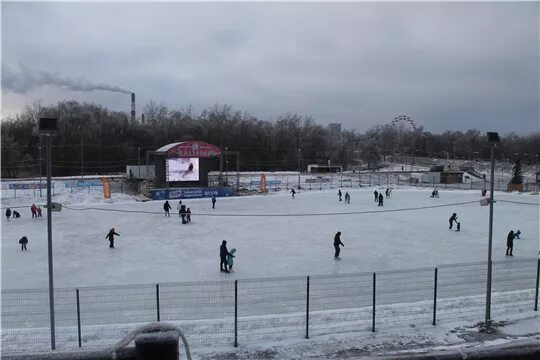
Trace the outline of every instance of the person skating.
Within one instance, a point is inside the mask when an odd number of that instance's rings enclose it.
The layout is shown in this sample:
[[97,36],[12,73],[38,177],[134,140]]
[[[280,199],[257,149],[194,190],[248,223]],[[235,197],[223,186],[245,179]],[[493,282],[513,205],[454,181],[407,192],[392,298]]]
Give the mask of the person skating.
[[335,252],[334,259],[340,259],[339,255],[340,253],[340,249],[339,245],[344,246],[340,239],[341,232],[337,232],[334,238],[334,244]]
[[383,206],[384,198],[383,194],[381,193],[383,192],[379,193],[378,202],[378,206]]
[[115,232],[115,228],[112,228],[107,235],[106,238],[108,238],[110,242],[110,244],[109,248],[114,248],[114,235],[120,236],[121,235]]
[[390,198],[391,193],[391,189],[389,188],[387,188],[385,193],[386,197],[386,198]]
[[439,197],[438,190],[436,187],[432,192],[431,195],[432,198],[437,198]]
[[170,216],[169,210],[172,209],[172,208],[169,203],[170,202],[166,201],[165,202],[163,206],[165,212],[165,216],[171,217]]
[[379,195],[377,190],[375,190],[374,193],[375,200],[373,201],[378,202],[379,200],[379,196],[377,195]]
[[27,246],[28,240],[26,236],[24,236],[19,240],[19,244],[21,244],[21,251],[27,251]]
[[211,202],[212,200],[212,208],[215,209],[216,199],[215,195],[212,195]]
[[519,229],[515,232],[514,233],[514,238],[520,239],[521,231]]
[[227,263],[229,272],[231,272],[233,267],[234,261],[235,260],[233,260],[235,256],[234,254],[236,251],[235,247],[230,250],[228,257],[227,255]]
[[35,204],[32,204],[31,208],[32,218],[38,217],[37,216],[37,208]]
[[37,213],[37,217],[42,217],[42,211],[41,207],[37,206],[36,209]]
[[220,271],[223,272],[229,273],[229,271],[227,269],[227,257],[229,254],[229,253],[226,246],[227,241],[223,240],[221,245],[220,248]]
[[181,216],[181,211],[182,201],[180,200],[177,206],[177,210],[179,215],[180,218]]
[[291,193],[293,200],[295,197],[295,193],[296,193],[294,189],[291,189],[290,193]]
[[345,194],[345,202],[348,204],[350,204],[350,195],[347,191]]
[[453,213],[449,220],[449,228],[451,231],[453,227],[453,223],[456,222],[457,224],[457,217],[458,217],[456,213]]
[[13,218],[20,218],[21,216],[19,212],[15,211],[13,211]]
[[506,255],[513,256],[512,251],[513,253],[513,248],[514,232],[515,231],[511,230],[508,235],[507,238],[507,244]]
[[182,220],[182,224],[187,224],[186,216],[187,214],[186,207],[183,203],[181,206],[180,213],[180,215]]
[[5,214],[7,218],[8,222],[9,221],[12,214],[12,212],[10,208],[7,208]]
[[338,190],[338,195],[339,201],[342,201],[342,194],[341,190]]
[[190,208],[187,208],[186,212],[187,222],[190,223],[191,221],[191,212]]

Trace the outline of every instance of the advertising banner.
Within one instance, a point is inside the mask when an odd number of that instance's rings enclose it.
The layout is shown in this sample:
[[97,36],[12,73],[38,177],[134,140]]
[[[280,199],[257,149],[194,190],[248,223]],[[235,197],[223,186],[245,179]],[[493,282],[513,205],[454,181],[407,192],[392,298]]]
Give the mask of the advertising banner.
[[[267,179],[266,181],[266,185],[269,186],[281,185],[282,183],[282,181],[278,179]],[[261,181],[259,180],[251,180],[250,183],[251,186],[259,186],[261,185]]]
[[213,195],[217,197],[225,197],[234,195],[234,190],[231,188],[179,188],[175,189],[158,189],[152,190],[152,199],[156,200],[177,199],[204,198],[209,198]]
[[266,193],[267,192],[266,183],[266,176],[263,174],[261,174],[260,185],[260,192]]
[[105,177],[102,178],[103,186],[103,195],[105,199],[109,199],[111,198],[111,194],[110,187],[109,178]]
[[97,180],[93,181],[86,181],[81,180],[77,181],[68,181],[64,183],[65,187],[65,188],[82,187],[101,187],[102,185],[102,181]]
[[[14,190],[21,189],[19,190],[28,189],[38,189],[40,188],[40,184],[38,183],[10,183],[9,185],[9,189],[16,189]],[[41,189],[46,189],[47,185],[46,183],[42,183],[41,185]]]

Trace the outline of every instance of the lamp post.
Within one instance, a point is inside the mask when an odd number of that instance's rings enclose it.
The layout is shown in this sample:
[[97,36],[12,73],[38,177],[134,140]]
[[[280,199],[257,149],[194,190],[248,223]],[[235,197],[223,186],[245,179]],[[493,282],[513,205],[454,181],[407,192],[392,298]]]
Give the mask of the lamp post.
[[299,147],[298,149],[297,155],[298,159],[298,189],[300,189],[300,179],[301,169],[300,160],[301,150]]
[[39,184],[39,188],[40,198],[42,195],[42,185],[41,187],[42,181],[42,153],[41,151],[42,147],[43,146],[39,145],[39,161],[40,173]]
[[490,197],[489,204],[490,208],[489,213],[489,229],[488,252],[488,264],[487,279],[486,300],[485,323],[486,330],[489,329],[490,325],[491,318],[490,314],[491,306],[491,293],[492,271],[492,244],[493,222],[493,215],[494,193],[494,149],[496,144],[500,142],[498,132],[487,132],[488,143],[491,148],[491,164],[490,187]]
[[55,351],[55,330],[54,295],[53,272],[52,232],[51,185],[51,160],[52,156],[51,143],[51,139],[54,135],[57,129],[57,118],[40,118],[39,123],[39,131],[46,139],[46,155],[47,163],[46,167],[47,179],[47,227],[48,249],[48,264],[49,286],[50,323],[51,341],[51,349]]
[[227,188],[228,184],[228,148],[226,145],[225,150],[225,159],[226,157],[225,166],[225,185]]

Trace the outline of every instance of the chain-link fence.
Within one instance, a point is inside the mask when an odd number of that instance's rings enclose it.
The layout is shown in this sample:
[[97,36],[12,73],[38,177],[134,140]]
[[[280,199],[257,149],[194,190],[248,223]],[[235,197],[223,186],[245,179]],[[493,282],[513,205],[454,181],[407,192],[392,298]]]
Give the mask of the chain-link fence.
[[[360,173],[344,172],[345,173],[309,174],[303,173],[299,175],[274,173],[266,173],[266,189],[271,190],[280,190],[300,187],[305,190],[319,190],[343,188],[358,188],[376,186],[388,187],[397,186],[409,186],[430,188],[472,190],[490,189],[489,177],[486,179],[469,177],[460,183],[444,183],[436,182],[433,178],[429,181],[422,181],[419,177],[412,176],[412,172],[364,172]],[[238,183],[238,188],[242,191],[252,192],[260,190],[260,176],[252,174],[241,173],[237,174],[230,173],[226,182],[235,187]],[[501,174],[494,178],[494,189],[498,191],[506,191],[510,180],[510,176]],[[524,179],[523,191],[538,191],[538,185],[531,179]],[[219,175],[209,175],[209,186],[219,186]]]
[[[487,266],[486,262],[479,262],[418,269],[355,274],[304,276],[203,282],[91,287],[72,289],[55,289],[55,313],[56,349],[66,350],[81,347],[89,349],[111,345],[138,326],[152,321],[166,321],[182,327],[191,346],[196,349],[219,345],[228,346],[265,341],[275,341],[347,332],[372,331],[404,324],[414,327],[429,326],[458,320],[469,323],[480,323],[484,318]],[[47,289],[32,290],[2,290],[2,349],[4,353],[10,353],[48,350],[51,346],[48,297]],[[491,317],[495,320],[503,320],[527,310],[537,310],[540,259],[513,260],[493,262],[492,304]]]

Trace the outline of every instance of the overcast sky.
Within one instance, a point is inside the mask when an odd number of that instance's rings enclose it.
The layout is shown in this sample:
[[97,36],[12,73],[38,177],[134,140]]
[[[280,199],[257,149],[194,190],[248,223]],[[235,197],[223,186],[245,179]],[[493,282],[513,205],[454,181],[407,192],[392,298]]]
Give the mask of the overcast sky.
[[[4,116],[37,99],[50,103],[68,99],[98,103],[115,110],[130,112],[129,94],[104,90],[86,91],[94,87],[133,91],[137,96],[137,116],[149,100],[162,101],[171,109],[192,105],[196,113],[217,103],[227,104],[266,120],[272,120],[287,112],[311,116],[319,123],[341,122],[345,128],[364,131],[378,124],[386,124],[399,115],[408,115],[428,131],[480,129],[523,134],[539,130],[539,46],[539,3],[494,2],[470,3],[259,3],[10,3],[2,2],[2,111]],[[78,89],[48,85],[57,82]]]

